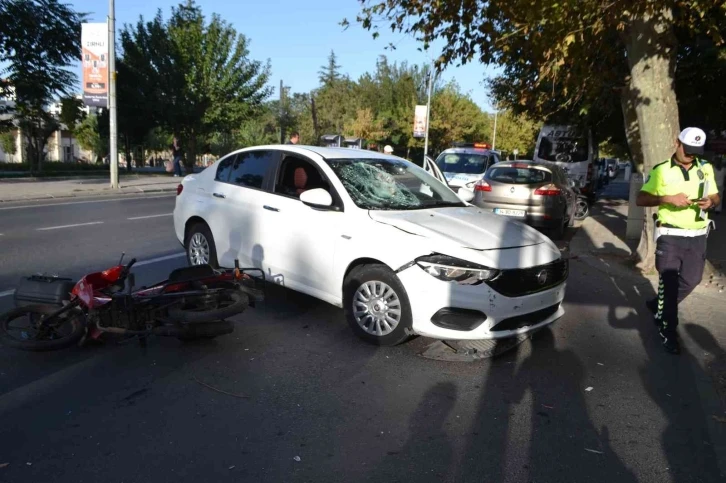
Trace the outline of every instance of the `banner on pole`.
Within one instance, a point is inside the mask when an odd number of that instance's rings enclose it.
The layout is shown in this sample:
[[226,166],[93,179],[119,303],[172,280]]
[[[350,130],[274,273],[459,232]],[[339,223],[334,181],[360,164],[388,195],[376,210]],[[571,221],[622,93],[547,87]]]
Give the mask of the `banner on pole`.
[[88,106],[101,107],[107,107],[108,99],[108,23],[83,23],[81,31],[82,59],[83,103]]
[[414,138],[424,138],[426,133],[427,111],[427,105],[416,105],[415,108],[413,134]]

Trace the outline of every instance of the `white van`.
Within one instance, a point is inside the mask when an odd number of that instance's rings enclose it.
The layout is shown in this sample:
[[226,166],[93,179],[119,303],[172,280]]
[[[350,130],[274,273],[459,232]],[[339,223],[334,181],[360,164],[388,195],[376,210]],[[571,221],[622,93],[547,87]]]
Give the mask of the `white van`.
[[554,163],[565,171],[570,179],[574,180],[578,188],[588,197],[594,196],[597,182],[596,171],[596,162],[598,158],[598,149],[593,139],[592,132],[573,125],[544,125],[541,130],[537,140],[533,161]]

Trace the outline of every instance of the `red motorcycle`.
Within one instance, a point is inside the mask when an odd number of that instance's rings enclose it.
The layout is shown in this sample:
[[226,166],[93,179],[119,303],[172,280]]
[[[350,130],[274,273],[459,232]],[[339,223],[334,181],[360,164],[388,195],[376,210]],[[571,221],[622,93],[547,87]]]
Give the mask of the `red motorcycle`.
[[[136,259],[123,266],[119,264],[101,272],[90,273],[74,283],[71,279],[36,275],[23,280],[15,293],[16,308],[0,316],[0,340],[9,346],[23,350],[40,351],[64,348],[78,342],[81,346],[89,339],[97,339],[104,333],[138,336],[144,345],[148,335],[173,336],[183,340],[210,338],[233,332],[233,323],[227,319],[242,312],[264,298],[264,273],[258,269],[240,269],[237,259],[233,270],[217,270],[208,265],[184,267],[170,273],[168,280],[134,291],[134,276],[130,271]],[[255,271],[261,276],[251,276]]]

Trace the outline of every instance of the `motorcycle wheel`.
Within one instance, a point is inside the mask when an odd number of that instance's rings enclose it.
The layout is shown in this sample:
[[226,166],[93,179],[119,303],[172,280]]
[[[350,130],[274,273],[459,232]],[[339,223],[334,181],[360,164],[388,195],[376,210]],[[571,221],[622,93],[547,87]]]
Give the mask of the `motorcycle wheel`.
[[243,312],[249,306],[249,297],[244,293],[237,290],[224,290],[219,292],[217,299],[217,305],[213,308],[208,308],[205,303],[202,306],[202,294],[198,297],[193,297],[187,300],[183,303],[169,308],[169,317],[174,320],[183,323],[197,323],[217,321],[223,320]]
[[69,346],[80,340],[85,331],[85,323],[83,313],[80,309],[75,308],[58,316],[48,317],[59,309],[59,306],[31,305],[16,308],[0,316],[0,339],[4,345],[25,351],[45,351],[61,349]]
[[576,220],[582,220],[586,218],[589,214],[589,205],[587,201],[583,199],[578,199],[576,203],[576,208],[574,216]]

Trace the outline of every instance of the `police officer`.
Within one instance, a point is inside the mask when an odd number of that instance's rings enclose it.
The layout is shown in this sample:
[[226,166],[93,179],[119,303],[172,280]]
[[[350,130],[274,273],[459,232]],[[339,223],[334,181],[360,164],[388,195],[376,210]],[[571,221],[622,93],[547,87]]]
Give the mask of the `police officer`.
[[678,306],[695,288],[701,281],[705,264],[707,235],[712,223],[706,212],[720,203],[713,167],[706,161],[697,157],[703,153],[706,135],[700,128],[690,127],[683,130],[677,138],[675,152],[670,159],[653,167],[636,200],[637,206],[658,207],[655,230],[656,246],[656,268],[659,273],[659,285],[657,297],[646,304],[654,314],[665,351],[674,354],[680,354],[680,347],[676,333],[678,322]]

